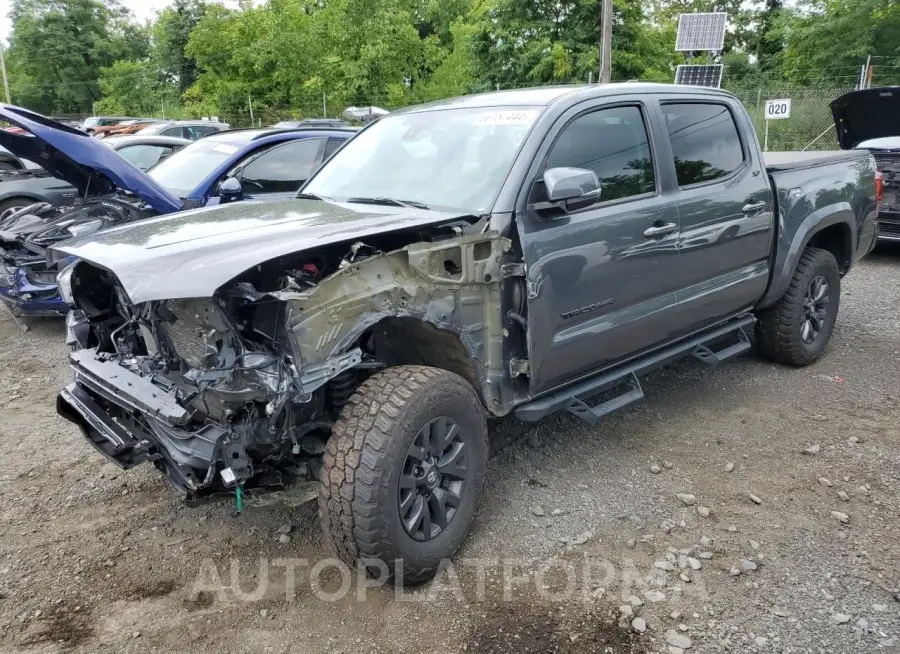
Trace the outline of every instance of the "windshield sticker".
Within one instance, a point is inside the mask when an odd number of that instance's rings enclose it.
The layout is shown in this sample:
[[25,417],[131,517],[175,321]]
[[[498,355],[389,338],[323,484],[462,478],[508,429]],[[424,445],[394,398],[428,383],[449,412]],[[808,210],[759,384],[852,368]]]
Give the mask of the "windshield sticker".
[[538,111],[534,110],[508,110],[506,111],[498,111],[480,114],[475,120],[473,124],[477,126],[527,125],[530,125],[538,115]]
[[225,144],[216,145],[213,149],[213,152],[229,155],[233,154],[238,151],[238,147],[230,145]]

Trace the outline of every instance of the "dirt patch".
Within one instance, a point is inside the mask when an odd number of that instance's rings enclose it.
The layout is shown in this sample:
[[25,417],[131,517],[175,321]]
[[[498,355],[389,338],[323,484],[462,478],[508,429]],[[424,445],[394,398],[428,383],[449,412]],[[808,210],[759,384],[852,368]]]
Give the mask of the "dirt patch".
[[169,595],[177,590],[180,586],[176,581],[169,579],[158,580],[150,579],[138,579],[130,580],[125,586],[120,588],[120,597],[128,601],[136,601],[163,597]]
[[45,617],[31,621],[16,640],[17,646],[28,647],[45,644],[57,644],[64,649],[74,649],[91,638],[95,632],[89,615],[81,612],[74,612],[67,608],[60,608],[55,612]]
[[607,654],[642,654],[648,651],[646,641],[641,642],[617,625],[616,616],[609,611],[568,605],[564,607],[557,604],[517,602],[498,604],[491,612],[482,614],[472,629],[464,647],[466,651],[498,654],[513,653]]

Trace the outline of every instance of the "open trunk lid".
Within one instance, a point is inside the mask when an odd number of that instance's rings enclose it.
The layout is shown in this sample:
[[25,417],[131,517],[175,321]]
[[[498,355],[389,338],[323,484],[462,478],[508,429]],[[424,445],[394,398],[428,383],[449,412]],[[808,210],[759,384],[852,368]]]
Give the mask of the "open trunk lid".
[[[873,139],[884,139],[888,137],[900,137],[900,87],[882,87],[851,92],[833,101],[831,107],[837,132],[838,141],[842,149],[851,149]],[[865,147],[879,147],[874,144]],[[900,148],[900,143],[895,144]]]

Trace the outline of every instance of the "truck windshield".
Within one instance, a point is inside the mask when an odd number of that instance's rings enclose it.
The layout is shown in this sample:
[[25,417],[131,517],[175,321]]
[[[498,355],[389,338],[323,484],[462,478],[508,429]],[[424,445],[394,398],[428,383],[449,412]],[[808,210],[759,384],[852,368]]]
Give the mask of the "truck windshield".
[[528,132],[541,112],[539,107],[484,107],[478,108],[433,110],[385,117],[350,141],[328,161],[302,191],[306,194],[342,201],[360,198],[389,199],[436,208],[450,208],[478,214],[485,213],[492,205]]

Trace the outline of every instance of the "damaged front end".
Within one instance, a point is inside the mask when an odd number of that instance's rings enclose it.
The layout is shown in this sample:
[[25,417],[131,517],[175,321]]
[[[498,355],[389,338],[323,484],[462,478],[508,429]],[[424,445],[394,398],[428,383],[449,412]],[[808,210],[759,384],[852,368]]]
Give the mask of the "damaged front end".
[[95,448],[124,468],[151,461],[192,503],[232,495],[237,488],[248,500],[265,492],[301,488],[313,495],[325,446],[336,420],[358,386],[374,372],[388,366],[413,364],[442,366],[469,380],[496,414],[512,404],[504,347],[508,326],[501,316],[501,261],[508,256],[510,241],[480,227],[468,229],[449,227],[424,239],[390,236],[377,243],[344,243],[264,262],[226,283],[210,298],[188,298],[132,304],[118,279],[106,270],[82,260],[59,276],[63,294],[77,309],[68,317],[68,342],[75,381],[59,395],[58,412],[79,426]]
[[79,425],[94,447],[125,469],[151,461],[193,503],[241,488],[251,497],[257,491],[279,490],[314,480],[331,422],[317,389],[344,373],[365,363],[358,347],[319,364],[300,365],[277,323],[283,319],[281,302],[255,303],[234,293],[227,301],[221,298],[188,299],[131,305],[111,274],[82,262],[75,265],[67,282],[77,307],[66,322],[75,380],[58,396],[58,413]]

